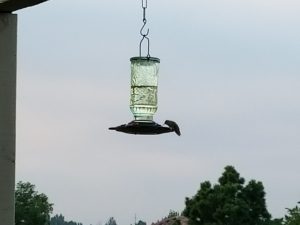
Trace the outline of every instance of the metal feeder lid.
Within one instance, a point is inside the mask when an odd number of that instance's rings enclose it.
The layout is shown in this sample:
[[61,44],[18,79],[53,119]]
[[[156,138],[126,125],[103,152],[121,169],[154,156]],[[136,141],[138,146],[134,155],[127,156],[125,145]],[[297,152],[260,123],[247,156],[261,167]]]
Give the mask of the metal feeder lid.
[[168,127],[162,126],[153,121],[146,122],[144,121],[131,121],[130,123],[121,125],[116,127],[112,127],[108,129],[110,130],[114,130],[130,134],[147,135],[155,135],[172,132],[175,131]]
[[139,56],[141,57],[134,57],[130,58],[131,63],[132,62],[135,61],[141,61],[139,60],[147,61],[151,61],[155,62],[160,63],[160,59],[156,57],[143,57]]

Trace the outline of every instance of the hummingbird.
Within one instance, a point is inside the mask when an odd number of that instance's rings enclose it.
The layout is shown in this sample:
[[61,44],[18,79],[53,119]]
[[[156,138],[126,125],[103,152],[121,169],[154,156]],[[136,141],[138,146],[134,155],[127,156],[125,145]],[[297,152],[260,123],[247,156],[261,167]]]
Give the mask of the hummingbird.
[[169,126],[169,128],[173,131],[179,136],[181,135],[180,129],[176,122],[170,120],[166,120],[165,123],[165,124]]

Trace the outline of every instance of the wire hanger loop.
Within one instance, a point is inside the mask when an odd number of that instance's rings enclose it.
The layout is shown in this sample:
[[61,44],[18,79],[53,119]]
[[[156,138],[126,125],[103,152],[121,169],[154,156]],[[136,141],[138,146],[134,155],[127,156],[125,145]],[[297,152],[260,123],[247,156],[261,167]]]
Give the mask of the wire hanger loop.
[[140,33],[142,37],[141,42],[140,40],[139,51],[140,58],[142,55],[142,46],[145,39],[147,40],[147,58],[150,58],[150,39],[148,38],[149,32],[149,27],[146,32],[144,30],[147,23],[146,14],[146,10],[148,5],[147,0],[142,0],[143,17],[143,25],[141,29],[140,28]]

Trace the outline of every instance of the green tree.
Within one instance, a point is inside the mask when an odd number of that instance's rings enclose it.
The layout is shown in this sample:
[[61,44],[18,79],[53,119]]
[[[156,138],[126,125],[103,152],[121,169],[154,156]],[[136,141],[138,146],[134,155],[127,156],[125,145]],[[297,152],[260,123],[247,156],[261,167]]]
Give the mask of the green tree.
[[65,221],[65,219],[63,215],[61,213],[60,215],[56,215],[52,217],[50,221],[50,225],[82,225],[82,223],[78,223],[73,221]]
[[55,216],[51,218],[50,223],[50,225],[63,225],[65,224],[65,220],[63,215],[61,214],[59,215],[55,215]]
[[284,221],[284,225],[300,225],[300,208],[297,206],[291,209],[287,209],[289,214],[285,215]]
[[146,222],[145,222],[141,220],[140,220],[135,224],[138,225],[146,225]]
[[110,217],[106,223],[104,224],[107,225],[117,225],[116,220],[115,221],[114,217]]
[[284,225],[283,220],[282,218],[278,219],[275,219],[271,220],[269,224],[267,225]]
[[233,166],[226,166],[224,172],[220,178],[218,184],[216,184],[213,187],[209,181],[201,182],[200,189],[193,198],[186,198],[186,207],[182,214],[187,217],[188,217],[191,225],[264,225],[269,224],[271,216],[267,210],[265,200],[265,194],[263,184],[252,179],[246,186],[245,183],[245,179],[240,176]]
[[28,182],[24,183],[22,182],[18,182],[16,187],[15,196],[15,225],[50,225],[50,214],[52,213],[53,207],[52,209],[53,204],[49,203],[46,195],[42,193],[38,193],[35,189],[35,185]]

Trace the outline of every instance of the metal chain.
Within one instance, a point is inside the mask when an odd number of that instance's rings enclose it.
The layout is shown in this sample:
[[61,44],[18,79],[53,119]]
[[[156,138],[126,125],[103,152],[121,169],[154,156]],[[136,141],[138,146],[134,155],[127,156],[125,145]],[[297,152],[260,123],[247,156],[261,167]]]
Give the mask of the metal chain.
[[143,25],[140,31],[140,33],[142,37],[141,42],[140,40],[139,50],[139,54],[141,58],[142,50],[142,44],[145,39],[147,40],[148,51],[147,56],[149,59],[150,57],[150,41],[148,37],[147,37],[149,33],[149,29],[148,28],[146,33],[143,33],[143,31],[147,22],[146,15],[147,4],[147,0],[142,0],[143,16]]

